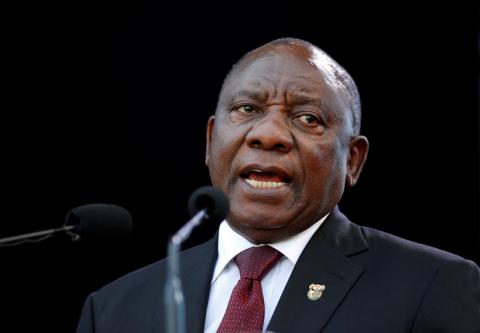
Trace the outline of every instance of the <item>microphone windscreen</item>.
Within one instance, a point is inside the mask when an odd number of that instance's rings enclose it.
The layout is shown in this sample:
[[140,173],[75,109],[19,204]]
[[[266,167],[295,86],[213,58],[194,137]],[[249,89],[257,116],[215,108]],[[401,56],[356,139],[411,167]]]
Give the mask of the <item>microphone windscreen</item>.
[[112,237],[119,237],[128,235],[132,228],[132,218],[130,213],[125,208],[111,204],[106,204],[96,203],[81,206],[74,208],[67,213],[65,225],[75,225],[75,228],[71,231],[78,234],[83,238]]
[[191,216],[195,215],[197,212],[205,208],[207,209],[208,219],[209,220],[215,223],[220,222],[226,218],[229,212],[229,202],[226,196],[223,192],[218,189],[211,186],[204,186],[194,191],[191,195],[188,202],[188,206],[189,212]]

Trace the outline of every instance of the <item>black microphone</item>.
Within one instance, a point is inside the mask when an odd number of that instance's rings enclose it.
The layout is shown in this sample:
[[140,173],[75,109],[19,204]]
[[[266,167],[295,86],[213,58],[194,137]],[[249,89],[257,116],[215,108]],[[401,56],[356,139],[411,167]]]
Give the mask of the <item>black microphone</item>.
[[132,217],[129,211],[119,205],[96,203],[80,206],[72,209],[67,213],[65,221],[65,226],[74,226],[69,231],[70,234],[75,234],[82,238],[111,237],[119,238],[130,234],[132,227]]
[[37,242],[42,241],[60,232],[64,232],[72,236],[72,240],[78,240],[82,238],[107,237],[118,237],[126,235],[130,233],[132,226],[132,219],[131,215],[125,208],[111,204],[102,204],[98,203],[80,206],[72,209],[68,212],[65,219],[65,223],[62,227],[13,236],[0,239],[0,247],[18,245],[27,242]]
[[194,228],[204,221],[209,220],[213,222],[219,222],[223,220],[227,217],[229,210],[229,201],[223,192],[211,186],[204,186],[193,192],[189,198],[188,205],[189,212],[192,217],[186,224],[171,237],[168,247],[168,264],[167,275],[164,292],[164,299],[166,310],[166,333],[186,333],[186,320],[184,299],[179,272],[180,263],[178,254],[181,248],[181,244],[188,238]]
[[205,214],[203,220],[207,220],[213,223],[218,223],[224,220],[228,214],[229,210],[229,201],[223,192],[216,188],[211,186],[204,186],[194,191],[191,195],[188,202],[188,207],[190,215],[193,217],[198,213],[205,209],[207,210],[201,215]]

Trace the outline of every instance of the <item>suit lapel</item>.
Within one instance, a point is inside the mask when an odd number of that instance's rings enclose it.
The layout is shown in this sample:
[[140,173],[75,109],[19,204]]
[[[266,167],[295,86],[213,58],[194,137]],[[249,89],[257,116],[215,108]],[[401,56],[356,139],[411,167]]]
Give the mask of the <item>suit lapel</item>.
[[[324,326],[362,273],[364,269],[352,261],[349,257],[357,253],[365,251],[368,247],[359,227],[349,222],[347,218],[335,208],[319,230],[314,235],[305,248],[296,265],[281,297],[268,327],[269,331],[285,333],[290,332],[298,332],[301,326],[301,333],[319,332]],[[313,301],[306,298],[311,283],[325,285],[325,289],[319,299]]]

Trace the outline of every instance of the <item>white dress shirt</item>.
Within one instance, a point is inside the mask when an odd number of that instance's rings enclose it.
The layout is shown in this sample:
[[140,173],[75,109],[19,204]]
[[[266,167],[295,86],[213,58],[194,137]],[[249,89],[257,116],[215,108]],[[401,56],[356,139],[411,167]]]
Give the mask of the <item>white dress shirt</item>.
[[[206,315],[204,330],[205,333],[215,333],[221,322],[228,305],[229,299],[233,289],[240,277],[239,270],[233,259],[236,255],[245,250],[256,245],[250,242],[231,228],[227,222],[223,221],[220,225],[218,239],[218,256],[213,274]],[[296,235],[286,240],[280,242],[268,244],[283,254],[283,256],[277,263],[264,277],[261,281],[265,306],[265,311],[263,332],[265,332],[285,286],[301,253],[313,235],[325,220],[329,214],[327,214],[314,224],[307,229]]]

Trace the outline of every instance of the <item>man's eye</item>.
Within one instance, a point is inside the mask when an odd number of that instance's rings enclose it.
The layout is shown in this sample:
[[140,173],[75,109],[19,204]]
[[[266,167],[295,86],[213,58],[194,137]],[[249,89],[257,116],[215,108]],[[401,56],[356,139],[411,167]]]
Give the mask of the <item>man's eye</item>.
[[235,109],[241,113],[252,113],[256,112],[255,108],[253,106],[249,105],[244,105],[237,107],[237,109]]
[[306,124],[319,124],[321,123],[320,119],[316,116],[309,114],[305,114],[298,117],[298,119],[302,122]]

